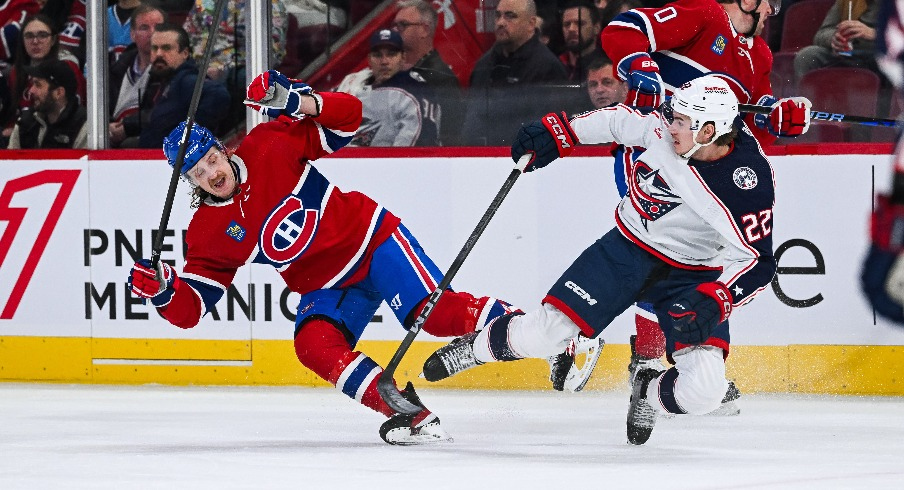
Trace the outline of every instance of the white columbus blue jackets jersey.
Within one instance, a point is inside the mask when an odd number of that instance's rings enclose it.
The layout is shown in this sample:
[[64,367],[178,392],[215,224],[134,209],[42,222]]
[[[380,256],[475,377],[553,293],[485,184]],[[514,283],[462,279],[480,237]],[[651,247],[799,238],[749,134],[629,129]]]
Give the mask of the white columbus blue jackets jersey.
[[732,291],[735,305],[744,304],[771,282],[776,269],[772,243],[774,192],[774,172],[756,140],[741,119],[735,120],[739,134],[727,156],[711,162],[684,159],[677,155],[666,124],[658,112],[645,115],[621,104],[576,116],[570,123],[582,144],[616,143],[647,149],[628,171],[628,192],[616,208],[616,223],[622,234],[631,241],[673,266],[688,269],[721,269],[720,280]]

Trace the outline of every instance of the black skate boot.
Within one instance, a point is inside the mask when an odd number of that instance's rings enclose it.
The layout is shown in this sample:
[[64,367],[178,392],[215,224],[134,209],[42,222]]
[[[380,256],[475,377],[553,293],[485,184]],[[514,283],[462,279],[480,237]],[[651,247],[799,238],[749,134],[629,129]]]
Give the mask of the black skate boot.
[[659,358],[649,358],[639,355],[636,351],[636,335],[631,335],[629,338],[631,357],[628,367],[629,376],[628,377],[628,384],[629,388],[633,387],[633,382],[638,371],[646,368],[664,371],[666,367]]
[[660,375],[662,371],[647,368],[639,370],[634,380],[627,419],[627,432],[628,442],[635,445],[643,445],[650,437],[657,418],[657,411],[647,400],[646,393],[649,383]]
[[423,377],[429,381],[435,382],[449,377],[463,371],[482,364],[474,355],[473,343],[479,332],[473,332],[455,339],[431,354],[425,362],[423,368]]
[[[382,439],[386,442],[393,445],[410,445],[429,444],[454,441],[441,426],[440,419],[426,408],[415,414],[406,414],[398,413],[392,416],[380,426],[379,432]],[[400,392],[406,400],[413,404],[424,407],[417,395],[411,382],[407,382],[406,388]]]
[[[605,345],[605,341],[600,337],[593,339],[579,335],[570,340],[564,352],[547,358],[550,368],[550,380],[554,390],[559,391],[579,392],[585,387]],[[584,355],[584,362],[578,366],[577,355]]]
[[549,378],[552,384],[553,389],[557,391],[564,391],[565,382],[571,369],[574,364],[574,355],[567,350],[557,355],[548,357],[547,360],[550,366],[550,374]]
[[732,416],[740,414],[740,408],[736,402],[742,394],[733,381],[729,379],[727,389],[720,406],[716,409],[706,414],[712,416]]

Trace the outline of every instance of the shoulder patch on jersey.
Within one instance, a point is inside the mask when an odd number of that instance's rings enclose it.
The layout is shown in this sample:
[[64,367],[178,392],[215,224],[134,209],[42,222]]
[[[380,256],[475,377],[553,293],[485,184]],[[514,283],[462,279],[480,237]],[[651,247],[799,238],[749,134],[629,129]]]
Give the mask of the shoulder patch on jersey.
[[711,50],[718,55],[722,55],[727,45],[727,40],[723,35],[718,35],[711,46]]
[[750,190],[756,187],[758,183],[758,179],[756,174],[750,167],[738,167],[733,174],[733,181],[741,190]]
[[243,240],[246,234],[246,230],[235,221],[232,221],[227,228],[225,232],[228,236],[239,242]]

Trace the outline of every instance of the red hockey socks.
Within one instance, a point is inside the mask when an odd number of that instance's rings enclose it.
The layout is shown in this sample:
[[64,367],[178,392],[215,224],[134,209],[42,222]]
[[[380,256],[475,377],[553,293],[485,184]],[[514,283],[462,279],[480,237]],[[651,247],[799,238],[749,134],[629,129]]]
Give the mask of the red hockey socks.
[[[458,292],[447,290],[443,294],[424,326],[424,331],[438,337],[459,337],[480,329],[497,317],[509,312],[518,311],[506,302],[490,297],[477,298],[467,292]],[[412,324],[429,298],[424,298],[409,315],[409,319]]]
[[376,362],[361,352],[352,351],[344,336],[334,325],[322,320],[313,320],[302,327],[295,339],[294,343],[297,357],[302,364],[322,378],[328,381],[345,394],[365,406],[383,414],[388,417],[396,413],[381,398],[376,387],[379,376],[383,370]]
[[635,350],[638,355],[648,359],[657,359],[661,357],[665,354],[665,337],[658,322],[640,315],[640,313],[636,313],[635,319],[637,334],[635,344]]

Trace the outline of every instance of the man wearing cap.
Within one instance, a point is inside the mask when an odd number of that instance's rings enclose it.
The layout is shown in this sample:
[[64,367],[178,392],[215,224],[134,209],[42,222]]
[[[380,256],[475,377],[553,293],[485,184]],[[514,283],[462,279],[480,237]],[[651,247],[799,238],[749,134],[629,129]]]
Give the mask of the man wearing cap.
[[431,88],[418,73],[403,69],[403,44],[401,36],[397,31],[382,29],[371,34],[368,60],[369,68],[347,75],[336,90],[353,94],[362,101],[364,117],[362,124],[350,145],[355,146],[436,146],[440,144],[439,135],[441,112]]
[[59,60],[48,60],[38,65],[25,68],[32,80],[28,93],[33,103],[31,107],[23,109],[10,137],[8,148],[12,149],[59,148],[87,148],[87,139],[86,110],[78,103],[76,78],[68,64]]

